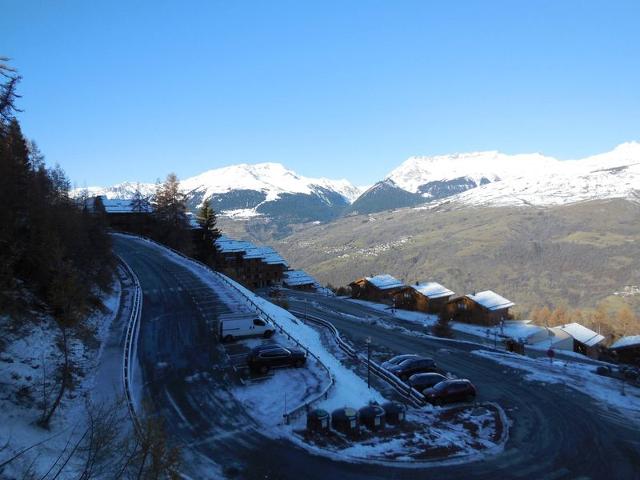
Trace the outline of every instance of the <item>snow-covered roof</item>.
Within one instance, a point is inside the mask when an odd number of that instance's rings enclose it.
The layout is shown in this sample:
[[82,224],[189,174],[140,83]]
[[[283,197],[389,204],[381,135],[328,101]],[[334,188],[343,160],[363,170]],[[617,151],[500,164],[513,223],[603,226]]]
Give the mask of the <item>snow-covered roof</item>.
[[273,265],[282,264],[280,265],[288,266],[287,262],[271,247],[266,246],[258,247],[252,246],[245,251],[243,258],[248,259],[259,259],[268,264]]
[[561,330],[565,332],[572,337],[577,341],[587,346],[593,346],[603,341],[605,337],[575,322],[557,327]]
[[[134,210],[134,199],[110,199],[103,195],[98,195],[105,209],[106,213],[147,213],[152,211],[151,205],[147,203],[146,205],[139,205],[138,208],[142,208],[142,210]],[[92,207],[96,197],[88,199],[88,201]]]
[[487,309],[491,311],[499,310],[511,307],[516,304],[490,290],[486,290],[475,294],[469,294],[465,296]]
[[640,335],[634,335],[632,336],[625,336],[619,339],[611,345],[610,349],[615,349],[636,346],[640,346]]
[[238,241],[224,235],[221,235],[215,242],[217,249],[222,253],[243,253],[243,259],[260,259],[265,263],[271,265],[280,265],[288,266],[287,261],[275,251],[272,247],[266,246],[255,246],[251,243],[246,241]]
[[425,296],[432,299],[440,298],[449,296],[454,295],[454,292],[448,289],[440,284],[436,282],[426,282],[424,283],[419,283],[412,286],[413,289]]
[[290,270],[284,272],[284,276],[283,281],[286,285],[290,286],[313,285],[317,283],[315,279],[302,270]]
[[106,197],[102,197],[101,199],[106,212],[107,213],[134,213],[132,205],[132,200],[128,199],[107,199]]
[[223,253],[244,252],[253,247],[251,243],[245,241],[241,241],[235,240],[223,235],[221,235],[216,241],[215,243],[218,250]]
[[382,274],[371,277],[365,277],[366,280],[372,284],[377,288],[381,290],[386,290],[401,287],[405,285],[400,281],[394,277],[388,274]]

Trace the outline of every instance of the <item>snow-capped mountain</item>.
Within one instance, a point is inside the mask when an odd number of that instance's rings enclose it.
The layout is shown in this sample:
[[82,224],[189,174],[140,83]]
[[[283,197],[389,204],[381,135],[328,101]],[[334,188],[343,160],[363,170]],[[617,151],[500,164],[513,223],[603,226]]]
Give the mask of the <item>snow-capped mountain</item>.
[[415,206],[419,203],[431,202],[444,199],[477,205],[549,205],[607,198],[626,198],[637,199],[640,191],[640,142],[629,142],[620,145],[611,151],[583,159],[563,161],[537,153],[510,155],[494,151],[453,154],[449,155],[411,157],[389,173],[386,178],[369,189],[348,208],[349,212],[368,213],[394,208]]
[[83,188],[76,188],[71,193],[72,196],[77,196],[85,192],[90,196],[102,195],[110,199],[127,199],[133,197],[133,196],[137,188],[144,196],[150,196],[154,194],[156,186],[152,183],[123,182],[109,187],[99,187],[95,186]]
[[[350,181],[303,177],[277,163],[239,164],[211,170],[180,182],[191,210],[197,209],[205,198],[210,199],[215,209],[223,215],[233,218],[262,217],[275,220],[283,225],[311,221],[328,221],[344,214],[369,213],[439,201],[444,199],[474,205],[549,205],[608,198],[640,199],[640,142],[627,142],[608,152],[582,159],[561,161],[538,153],[510,155],[494,151],[411,157],[394,169],[381,181],[365,189],[354,186]],[[92,187],[87,189],[91,195],[102,194],[110,198],[131,198],[138,184],[127,182],[108,188]],[[150,195],[155,191],[155,184],[139,184],[143,194]]]
[[625,198],[640,201],[640,142],[628,142],[618,146],[612,151],[578,160],[556,161],[555,165],[547,167],[511,178],[507,181],[496,182],[467,191],[454,198],[462,203],[480,205],[534,205],[539,206],[564,204],[596,199]]
[[280,195],[297,193],[310,195],[316,193],[321,189],[329,190],[339,194],[350,204],[361,192],[347,180],[332,180],[325,178],[310,178],[299,175],[278,163],[259,163],[257,164],[240,164],[207,171],[199,175],[183,180],[180,185],[187,192],[198,192],[208,198],[213,195],[226,193],[235,190],[243,190],[260,191],[266,194],[265,201],[272,201],[278,199]]
[[[197,209],[204,199],[209,199],[215,209],[223,215],[235,218],[245,218],[257,216],[276,217],[282,221],[296,222],[313,221],[325,221],[339,216],[346,207],[361,194],[361,190],[346,180],[333,180],[325,178],[310,178],[299,175],[277,163],[260,163],[256,164],[241,164],[210,170],[198,175],[181,181],[181,189],[186,195],[188,207],[193,210]],[[110,198],[131,198],[138,185],[143,195],[152,195],[155,191],[155,184],[138,184],[130,182],[125,182],[108,188],[98,187],[90,187],[86,189],[90,195],[104,195]],[[78,194],[82,189],[78,189],[73,193]]]
[[415,156],[408,159],[390,173],[386,178],[393,181],[396,185],[405,190],[414,193],[418,193],[428,199],[434,195],[429,192],[429,187],[433,186],[435,182],[466,184],[476,186],[521,176],[525,176],[537,172],[541,169],[555,168],[559,161],[553,158],[544,156],[540,154],[527,154],[509,155],[494,151],[459,153],[449,155],[429,156]]

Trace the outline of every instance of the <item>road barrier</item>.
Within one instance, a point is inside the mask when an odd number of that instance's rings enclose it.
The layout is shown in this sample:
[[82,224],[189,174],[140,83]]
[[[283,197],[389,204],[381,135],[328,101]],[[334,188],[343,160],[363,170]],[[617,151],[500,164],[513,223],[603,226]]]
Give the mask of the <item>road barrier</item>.
[[[212,274],[228,286],[241,295],[245,300],[248,306],[252,308],[261,316],[269,321],[284,335],[293,342],[309,356],[315,359],[320,366],[326,371],[329,377],[329,384],[320,392],[309,400],[289,409],[283,414],[283,418],[286,423],[297,417],[304,412],[308,411],[312,404],[327,398],[329,391],[335,386],[335,380],[333,375],[330,370],[319,357],[309,351],[307,347],[302,344],[279,323],[276,318],[263,309],[257,302],[233,281],[224,275],[212,269],[211,267],[176,250],[147,237],[132,234],[124,232],[117,232],[117,234],[145,240],[158,246],[168,250],[181,257],[199,266],[207,272]],[[139,287],[139,283],[136,276],[126,263],[120,259],[124,264],[135,280],[136,285]],[[135,416],[135,410],[132,411],[130,405],[130,411],[135,424],[138,420]],[[125,382],[125,393],[128,393],[128,400],[130,395]],[[125,360],[128,354],[125,353]],[[138,311],[138,318],[140,314]]]
[[132,309],[127,325],[123,363],[123,380],[125,396],[128,409],[137,434],[141,434],[141,426],[135,410],[135,404],[131,387],[131,383],[133,374],[133,365],[138,339],[142,302],[142,290],[138,278],[130,267],[119,255],[118,258],[123,268],[132,280],[134,287]]
[[422,394],[385,369],[376,362],[370,359],[364,353],[359,353],[341,337],[339,332],[335,326],[330,322],[319,317],[303,312],[292,310],[292,313],[300,315],[307,320],[320,325],[328,329],[332,334],[339,348],[352,358],[367,366],[373,373],[391,386],[408,402],[416,406],[422,406],[426,404],[426,399]]

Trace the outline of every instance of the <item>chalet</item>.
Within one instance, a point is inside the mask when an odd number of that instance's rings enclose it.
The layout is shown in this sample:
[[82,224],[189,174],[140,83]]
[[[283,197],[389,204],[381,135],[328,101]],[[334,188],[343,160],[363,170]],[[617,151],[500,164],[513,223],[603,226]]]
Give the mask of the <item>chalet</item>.
[[619,339],[609,347],[612,352],[614,352],[618,360],[623,363],[633,364],[639,366],[640,366],[640,335],[636,335],[632,336],[626,336]]
[[516,304],[490,290],[480,292],[450,299],[445,306],[445,311],[449,318],[456,321],[486,325],[497,325],[505,321],[513,319],[508,310]]
[[219,270],[249,288],[261,288],[280,283],[283,278],[283,273],[288,267],[287,263],[273,248],[265,246],[256,247],[249,242],[235,240],[223,235],[216,240],[216,247],[219,257]]
[[318,285],[315,279],[302,270],[289,270],[284,272],[283,278],[282,282],[285,287],[298,290],[315,290],[316,286]]
[[572,323],[560,326],[551,328],[553,329],[558,329],[569,335],[572,339],[572,351],[585,355],[597,357],[598,354],[599,344],[605,340],[605,337],[585,327],[578,323]]
[[528,338],[528,343],[536,343],[541,346],[557,350],[571,351],[594,357],[598,356],[601,343],[604,341],[605,337],[578,323],[571,323],[569,324],[547,328],[533,336]]
[[147,234],[151,231],[153,219],[151,217],[152,210],[150,205],[143,205],[136,207],[132,199],[109,199],[105,196],[98,196],[87,199],[85,204],[90,211],[104,213],[111,229]]
[[404,286],[393,294],[393,302],[396,307],[401,309],[414,310],[430,313],[439,313],[455,293],[436,282],[426,282],[424,283],[417,283],[413,285]]
[[382,274],[371,277],[365,277],[355,281],[350,284],[352,294],[352,298],[387,303],[391,304],[393,301],[393,296],[406,285],[392,276],[387,274]]

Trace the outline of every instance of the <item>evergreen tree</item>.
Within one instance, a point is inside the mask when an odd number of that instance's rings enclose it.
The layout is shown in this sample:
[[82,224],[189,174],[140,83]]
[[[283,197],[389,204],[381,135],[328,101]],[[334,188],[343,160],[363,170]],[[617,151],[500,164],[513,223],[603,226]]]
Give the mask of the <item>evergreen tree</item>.
[[220,236],[220,232],[217,228],[217,219],[215,211],[211,208],[209,199],[205,199],[199,211],[197,218],[198,223],[203,231],[214,241]]
[[217,252],[215,242],[220,236],[220,232],[216,226],[217,222],[215,211],[211,208],[209,199],[205,199],[198,213],[197,220],[200,227],[197,239],[196,252],[196,257],[201,261],[212,266],[216,264]]

